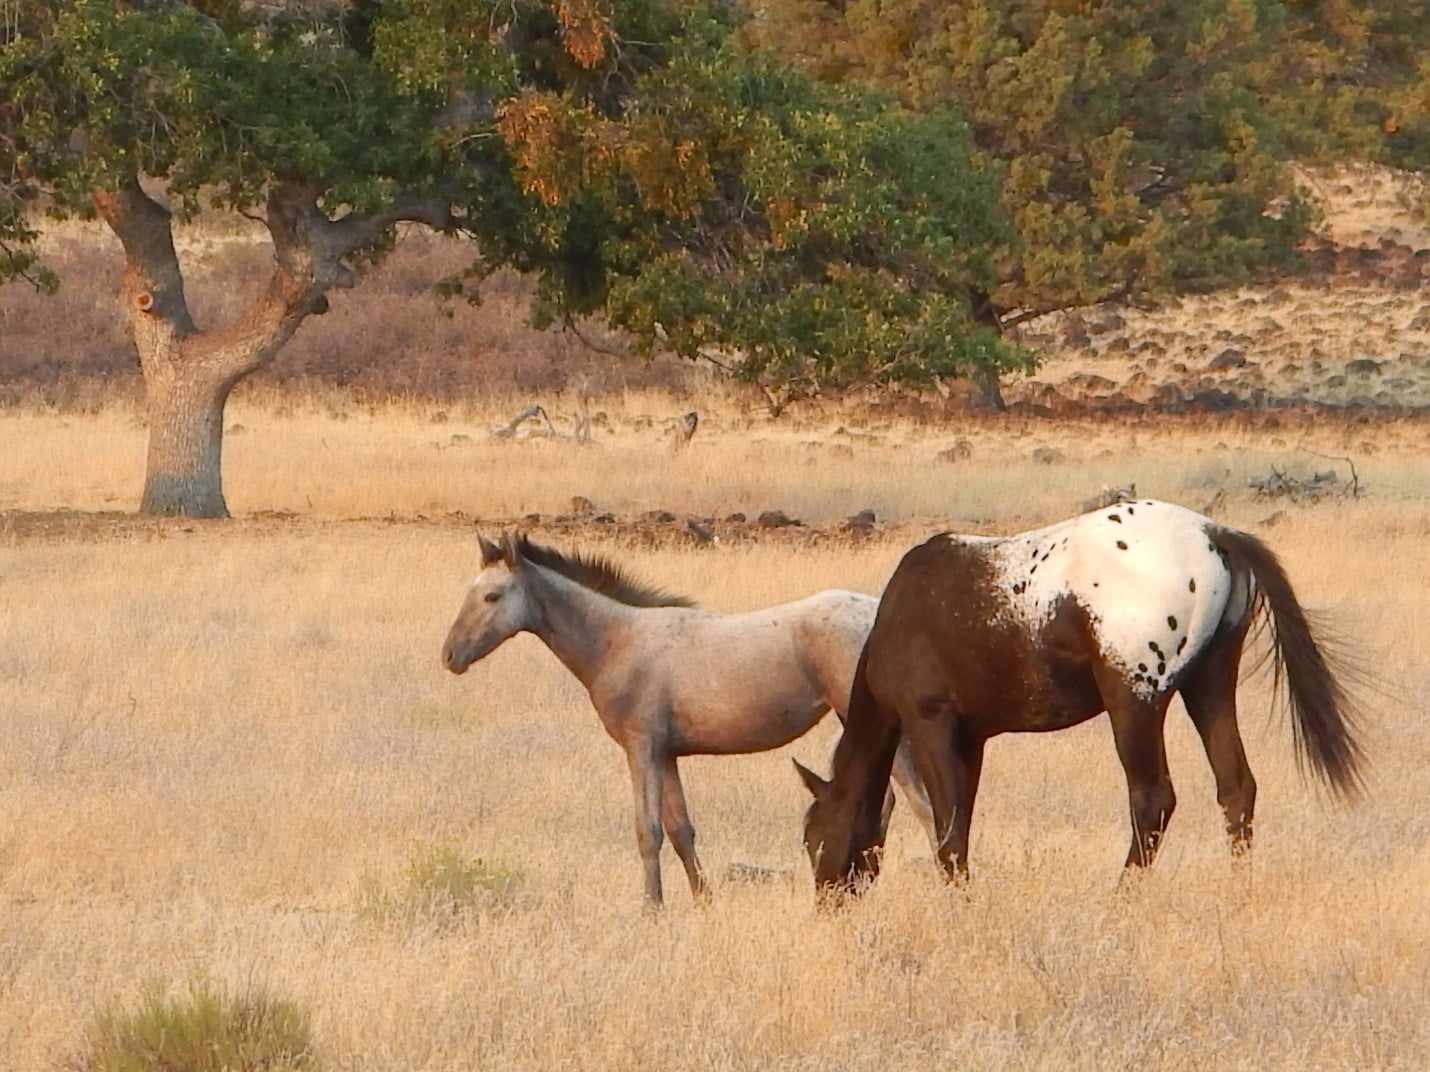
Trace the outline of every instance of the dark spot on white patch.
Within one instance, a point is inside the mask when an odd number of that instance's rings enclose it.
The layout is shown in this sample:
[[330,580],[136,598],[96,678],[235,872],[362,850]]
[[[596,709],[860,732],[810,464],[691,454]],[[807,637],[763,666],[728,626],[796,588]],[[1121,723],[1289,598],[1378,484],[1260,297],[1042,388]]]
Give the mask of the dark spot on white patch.
[[1163,654],[1157,642],[1153,641],[1149,641],[1149,649],[1160,658],[1162,658]]
[[1169,628],[1174,631],[1177,629],[1177,619],[1173,616],[1169,615],[1167,620]]
[[1134,508],[1130,504],[1128,507],[1128,514],[1132,516],[1135,512]]
[[1036,572],[1037,567],[1038,569],[1038,564],[1035,563],[1030,569],[1029,576]]
[[1141,672],[1145,673],[1148,669],[1148,665],[1144,662],[1137,665],[1137,669]]
[[1157,674],[1160,676],[1164,675],[1166,671],[1166,666],[1165,662],[1159,662],[1157,668]]
[[1176,649],[1176,654],[1180,655],[1186,646],[1188,638],[1184,636],[1181,639]]
[[1196,583],[1194,578],[1189,580],[1189,592],[1195,593],[1196,589]]
[[1092,586],[1095,588],[1100,587],[1100,582],[1093,581]]
[[1109,520],[1115,523],[1122,523],[1122,518],[1116,513],[1107,515]]
[[1128,546],[1126,542],[1119,540],[1116,545],[1119,549],[1123,550],[1127,550]]

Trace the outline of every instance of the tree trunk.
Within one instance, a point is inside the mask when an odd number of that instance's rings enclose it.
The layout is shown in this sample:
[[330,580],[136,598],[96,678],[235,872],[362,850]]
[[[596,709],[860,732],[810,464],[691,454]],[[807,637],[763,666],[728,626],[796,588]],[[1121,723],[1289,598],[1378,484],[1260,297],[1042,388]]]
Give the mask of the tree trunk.
[[[1007,405],[1001,394],[1001,386],[996,371],[980,366],[973,371],[971,378],[980,391],[983,404],[999,412],[1006,412]],[[975,288],[971,293],[971,304],[975,321],[991,327],[1000,335],[1004,335],[1004,327],[1001,316],[993,301],[991,293]]]
[[225,378],[215,377],[206,367],[190,365],[173,365],[165,375],[146,376],[146,387],[149,434],[146,475],[140,512],[147,515],[204,518],[225,518],[228,511],[222,488],[221,459],[224,407],[233,384]]
[[221,459],[224,410],[229,393],[239,380],[271,361],[307,317],[327,312],[327,289],[351,286],[354,274],[344,259],[375,246],[398,221],[415,221],[439,230],[450,230],[457,224],[445,204],[399,194],[384,211],[346,214],[333,221],[317,205],[324,188],[317,182],[274,185],[267,196],[267,223],[274,246],[274,265],[265,289],[231,322],[218,330],[200,331],[190,314],[174,243],[170,212],[146,194],[135,172],[110,189],[95,189],[92,202],[124,246],[127,261],[120,288],[145,381],[150,436],[141,514],[219,519],[229,516],[222,489]]

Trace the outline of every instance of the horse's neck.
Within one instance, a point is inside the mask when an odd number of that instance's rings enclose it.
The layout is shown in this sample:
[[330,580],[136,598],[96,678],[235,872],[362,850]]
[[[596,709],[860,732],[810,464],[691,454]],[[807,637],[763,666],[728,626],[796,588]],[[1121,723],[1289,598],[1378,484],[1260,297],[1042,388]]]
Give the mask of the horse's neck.
[[534,575],[528,592],[534,609],[530,630],[539,637],[566,667],[589,689],[616,633],[634,612],[632,608],[597,593],[555,572],[541,567],[531,566]]

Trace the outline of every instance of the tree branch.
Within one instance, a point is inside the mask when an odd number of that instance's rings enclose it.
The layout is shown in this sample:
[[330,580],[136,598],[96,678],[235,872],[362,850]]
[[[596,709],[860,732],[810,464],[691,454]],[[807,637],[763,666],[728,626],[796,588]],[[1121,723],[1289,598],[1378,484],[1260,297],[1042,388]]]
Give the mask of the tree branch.
[[211,343],[237,355],[233,367],[240,376],[266,363],[294,333],[305,318],[328,311],[327,290],[352,286],[356,275],[346,259],[377,244],[385,232],[399,222],[418,222],[436,230],[451,231],[460,223],[444,202],[400,194],[387,208],[373,213],[351,212],[334,221],[318,205],[327,185],[314,181],[297,181],[278,184],[269,190],[266,222],[274,245],[275,268],[264,290],[232,323],[212,333]]
[[400,193],[387,208],[369,213],[350,212],[334,221],[317,205],[327,186],[316,182],[294,182],[277,185],[269,192],[267,221],[279,263],[296,275],[306,276],[319,291],[353,285],[353,272],[345,260],[376,245],[385,232],[400,222],[417,222],[438,231],[451,232],[460,222],[445,202]]
[[180,336],[197,332],[187,304],[182,276],[173,240],[171,212],[144,192],[137,174],[130,172],[115,190],[96,189],[90,194],[93,204],[124,247],[127,264],[123,287],[127,301],[140,311],[169,321]]
[[400,194],[387,209],[371,213],[349,213],[339,219],[329,221],[326,231],[328,244],[337,257],[346,257],[374,245],[386,230],[401,222],[413,222],[422,224],[436,231],[449,232],[457,228],[459,222],[446,203],[409,194]]

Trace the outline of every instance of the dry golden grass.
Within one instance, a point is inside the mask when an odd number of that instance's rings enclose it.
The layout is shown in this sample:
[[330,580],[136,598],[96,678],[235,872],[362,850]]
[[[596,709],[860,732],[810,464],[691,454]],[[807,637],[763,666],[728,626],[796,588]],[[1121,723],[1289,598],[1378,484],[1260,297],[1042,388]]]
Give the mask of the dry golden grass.
[[[593,445],[486,440],[511,407],[452,414],[440,425],[418,405],[335,414],[244,402],[230,415],[229,494],[237,512],[293,508],[305,518],[133,527],[102,541],[82,526],[32,539],[0,536],[0,1069],[54,1069],[74,1054],[96,1008],[133,1002],[150,979],[263,985],[308,1007],[328,1066],[349,1070],[572,1069],[1422,1069],[1430,1046],[1430,734],[1421,699],[1430,689],[1430,533],[1422,426],[1309,426],[1293,433],[1033,424],[861,427],[881,440],[832,435],[848,415],[807,415],[804,426],[757,423],[724,401],[684,454],[660,447],[660,398],[633,396],[601,403],[610,420]],[[536,641],[520,637],[459,680],[438,669],[437,650],[475,562],[468,528],[331,519],[420,512],[507,516],[562,509],[572,493],[624,511],[782,508],[825,522],[871,505],[902,527],[872,543],[651,549],[593,540],[644,576],[724,610],[757,606],[833,585],[876,591],[906,545],[939,522],[988,529],[1053,519],[1102,484],[1130,480],[1148,493],[1197,505],[1226,488],[1225,520],[1268,536],[1309,604],[1328,609],[1397,694],[1370,703],[1371,792],[1358,807],[1332,807],[1296,776],[1285,719],[1268,717],[1268,680],[1245,683],[1243,728],[1261,789],[1256,859],[1243,869],[1228,861],[1207,766],[1186,719],[1169,720],[1169,754],[1181,804],[1155,871],[1118,888],[1126,835],[1123,783],[1104,719],[1051,737],[1006,737],[991,745],[974,831],[972,885],[949,890],[935,877],[919,830],[897,814],[888,873],[869,897],[836,915],[816,912],[797,831],[804,802],[787,755],[823,769],[836,731],[827,725],[779,754],[685,761],[702,854],[716,876],[738,861],[778,871],[769,884],[720,883],[709,907],[692,908],[673,860],[667,860],[668,912],[642,916],[625,765],[574,682]],[[113,508],[134,502],[143,435],[131,412],[115,406],[94,417],[0,416],[0,509]],[[366,891],[398,893],[412,859],[438,845],[521,874],[519,890],[487,910],[385,917],[364,910]],[[1330,453],[1353,449],[1368,498],[1296,508],[1271,530],[1238,479],[1275,463],[1328,464],[1293,451],[1302,438]],[[973,441],[973,458],[942,467],[931,456],[958,435]],[[1034,463],[1036,446],[1062,450],[1063,462]]]
[[[529,513],[561,514],[578,494],[619,515],[659,508],[704,517],[779,508],[814,525],[835,522],[868,507],[883,520],[930,521],[968,526],[1069,513],[1105,485],[1137,484],[1138,493],[1203,506],[1220,491],[1240,495],[1247,477],[1264,476],[1274,467],[1303,475],[1329,468],[1349,476],[1348,457],[1364,485],[1386,500],[1430,493],[1423,459],[1430,428],[1423,420],[1381,423],[1273,417],[1272,423],[1163,421],[1059,423],[1008,418],[915,423],[831,406],[772,421],[760,408],[742,406],[739,396],[713,391],[699,404],[702,425],[687,449],[672,452],[668,430],[691,403],[652,391],[593,400],[594,442],[583,447],[569,437],[579,407],[569,398],[548,402],[560,438],[504,440],[490,434],[524,406],[522,398],[488,400],[461,408],[420,403],[359,404],[336,392],[301,404],[253,392],[229,405],[224,486],[235,514],[277,510],[335,518],[440,515],[458,511],[477,518],[517,519]],[[0,510],[131,510],[142,483],[146,430],[137,409],[113,403],[90,416],[12,410],[0,413]],[[970,457],[948,463],[937,456],[959,442]]]

